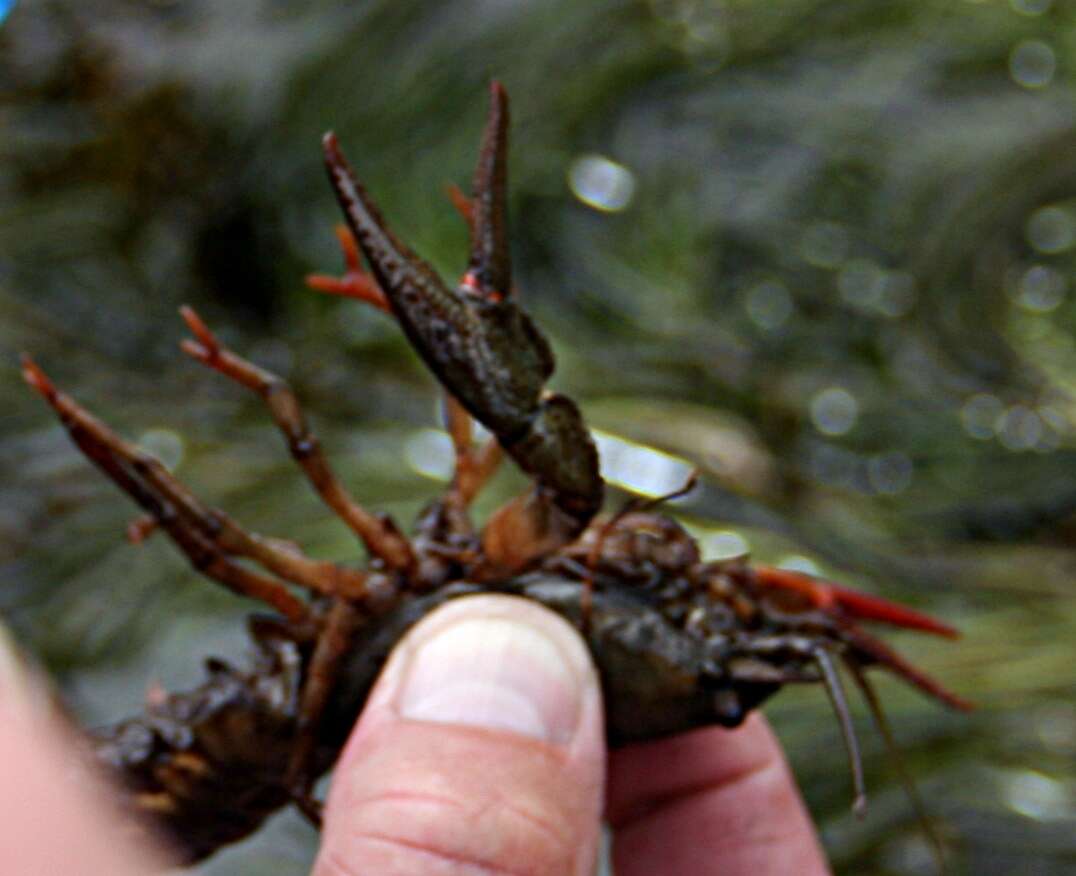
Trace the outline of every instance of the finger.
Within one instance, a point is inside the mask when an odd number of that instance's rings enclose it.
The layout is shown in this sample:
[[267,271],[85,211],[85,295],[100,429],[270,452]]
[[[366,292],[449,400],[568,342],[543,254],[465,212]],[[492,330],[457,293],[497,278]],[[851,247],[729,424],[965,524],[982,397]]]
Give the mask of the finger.
[[617,876],[638,876],[660,872],[666,876],[696,876],[701,873],[719,873],[725,876],[766,876],[793,873],[809,876],[830,873],[814,829],[778,743],[764,719],[756,713],[740,729],[709,728],[653,743],[631,746],[611,755],[607,813],[614,832],[613,855]]
[[323,844],[314,876],[397,876],[480,873],[543,876],[592,873],[596,854],[603,797],[604,741],[600,694],[595,671],[581,639],[565,621],[534,603],[506,596],[476,596],[450,602],[420,622],[395,649],[337,766],[327,804]]
[[0,847],[0,874],[114,874],[118,876],[139,876],[165,870],[164,857],[132,837],[124,827],[120,815],[101,802],[111,796],[86,764],[79,762],[79,742],[55,721],[48,698],[29,676],[8,644],[5,631],[0,627],[0,776],[0,810],[3,814]]

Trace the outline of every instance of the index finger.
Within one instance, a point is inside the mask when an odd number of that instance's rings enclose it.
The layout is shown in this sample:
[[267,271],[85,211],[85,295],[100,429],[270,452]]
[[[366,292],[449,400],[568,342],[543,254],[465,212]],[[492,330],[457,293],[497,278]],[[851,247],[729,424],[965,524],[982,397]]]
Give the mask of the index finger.
[[815,831],[779,745],[765,720],[756,712],[736,731],[715,726],[651,743],[629,746],[611,754],[606,813],[614,832],[613,857],[617,876],[640,876],[657,872],[670,876],[698,876],[703,873],[719,873],[728,876],[776,876],[795,872],[804,876],[823,876],[830,871]]

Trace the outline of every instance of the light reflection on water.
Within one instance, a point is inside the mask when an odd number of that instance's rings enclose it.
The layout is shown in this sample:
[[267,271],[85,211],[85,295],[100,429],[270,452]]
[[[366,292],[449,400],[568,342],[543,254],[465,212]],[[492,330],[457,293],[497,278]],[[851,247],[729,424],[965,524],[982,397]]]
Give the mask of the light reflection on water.
[[1063,783],[1035,770],[1012,770],[1006,772],[1002,779],[1002,793],[1007,805],[1015,811],[1030,818],[1043,821],[1071,818],[1076,814],[1073,810],[1074,801],[1072,795]]
[[601,463],[601,472],[606,481],[627,490],[648,497],[660,497],[682,488],[695,468],[683,459],[653,448],[595,429],[593,433],[598,447]]
[[1017,43],[1012,50],[1009,60],[1010,74],[1014,81],[1026,88],[1033,89],[1042,88],[1050,84],[1056,71],[1057,61],[1053,48],[1043,40],[1029,39]]
[[406,462],[415,472],[438,481],[446,481],[451,478],[454,468],[454,452],[451,439],[447,433],[441,430],[430,428],[424,428],[416,431],[405,440],[403,451]]
[[150,428],[142,433],[138,438],[136,443],[140,448],[154,456],[170,471],[174,471],[184,459],[186,446],[184,439],[181,434],[171,429],[163,428]]
[[1056,309],[1064,300],[1066,289],[1066,282],[1064,276],[1053,268],[1043,265],[1032,265],[1018,280],[1016,301],[1027,310],[1039,313],[1047,313]]
[[741,534],[732,530],[725,530],[707,531],[697,531],[700,550],[704,559],[708,561],[726,560],[745,556],[750,553],[750,545],[747,539]]
[[1028,218],[1025,229],[1026,238],[1033,248],[1044,254],[1056,254],[1071,249],[1076,243],[1076,217],[1071,209],[1053,205],[1048,205],[1035,210]]
[[855,397],[843,387],[831,386],[817,393],[810,401],[809,409],[812,422],[818,431],[826,435],[837,436],[846,434],[854,427],[859,414],[859,405]]
[[[676,491],[684,486],[694,469],[687,461],[657,449],[599,430],[594,430],[593,434],[599,451],[602,475],[607,482],[637,494],[648,497],[660,497]],[[424,476],[440,481],[447,481],[453,475],[454,453],[451,440],[445,431],[432,428],[415,430],[405,441],[403,451],[405,460],[412,470]]]
[[591,207],[604,212],[618,212],[627,208],[631,203],[635,189],[635,177],[628,168],[604,156],[591,154],[582,156],[574,161],[569,170],[569,184],[573,193],[581,201]]
[[767,331],[774,331],[782,327],[793,313],[794,303],[787,287],[780,280],[768,279],[759,282],[750,287],[746,294],[744,305],[749,318],[761,329]]
[[799,572],[814,576],[820,575],[821,571],[819,567],[814,561],[807,557],[799,554],[791,554],[780,558],[776,564],[778,568],[786,570]]

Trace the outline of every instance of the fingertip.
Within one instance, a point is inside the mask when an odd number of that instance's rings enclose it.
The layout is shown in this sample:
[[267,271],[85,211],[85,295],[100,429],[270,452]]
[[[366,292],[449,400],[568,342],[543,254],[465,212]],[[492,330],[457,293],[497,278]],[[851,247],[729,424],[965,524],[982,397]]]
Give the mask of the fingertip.
[[508,597],[480,596],[454,601],[425,618],[397,645],[337,766],[326,811],[326,827],[318,874],[349,872],[431,873],[460,864],[515,871],[522,859],[534,873],[588,873],[596,853],[604,776],[604,732],[597,676],[579,636],[562,619],[533,603]]
[[59,718],[54,700],[43,679],[24,661],[0,621],[0,762],[3,766],[3,780],[0,784],[0,809],[4,814],[4,841],[0,843],[0,874],[107,873],[117,876],[162,872],[171,864],[163,853],[151,845],[144,832],[111,803],[116,795],[106,788],[95,763],[84,761],[84,747]]
[[649,744],[630,746],[611,755],[606,813],[614,831],[613,854],[619,876],[659,872],[672,876],[688,876],[720,859],[723,873],[756,876],[794,872],[807,876],[829,872],[815,831],[778,742],[765,720],[755,713],[736,731],[713,726]]

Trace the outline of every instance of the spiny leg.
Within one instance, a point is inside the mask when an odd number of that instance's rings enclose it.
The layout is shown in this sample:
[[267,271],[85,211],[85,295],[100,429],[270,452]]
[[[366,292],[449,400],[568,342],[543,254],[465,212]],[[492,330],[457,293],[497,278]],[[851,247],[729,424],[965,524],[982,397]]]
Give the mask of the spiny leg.
[[320,724],[340,674],[343,661],[351,651],[355,633],[361,628],[367,617],[358,607],[344,599],[334,599],[318,635],[300,698],[295,746],[291,752],[285,777],[285,783],[297,807],[316,828],[321,826],[321,803],[312,796],[315,779],[314,761]]
[[255,365],[221,345],[195,311],[185,305],[180,313],[197,340],[187,339],[181,343],[182,350],[195,359],[254,391],[264,399],[274,420],[285,438],[292,456],[302,468],[319,496],[361,539],[370,553],[384,561],[390,568],[403,571],[412,567],[414,559],[409,542],[390,521],[370,513],[355,502],[332,471],[321,449],[319,441],[306,424],[301,408],[290,386],[276,375]]
[[358,246],[352,233],[345,225],[339,225],[334,229],[344,255],[346,271],[340,278],[322,274],[312,274],[307,276],[306,283],[308,287],[323,293],[353,298],[363,301],[384,312],[390,312],[388,301],[374,278],[362,268]]
[[[366,595],[364,573],[306,557],[297,546],[247,531],[222,511],[205,507],[159,460],[124,441],[104,424],[84,411],[72,400],[58,393],[57,398],[81,424],[98,447],[107,449],[116,457],[129,463],[131,470],[157,498],[158,502],[172,509],[178,517],[226,553],[251,559],[283,578],[316,593],[345,596],[361,601]],[[134,522],[128,529],[128,538],[137,540],[151,531],[150,521],[159,526],[162,521],[151,516]],[[36,378],[47,380],[39,368],[30,363]]]
[[806,573],[758,564],[754,566],[756,581],[763,587],[797,594],[817,608],[832,614],[844,614],[856,620],[866,620],[951,638],[959,638],[959,632],[954,628],[934,618],[895,602],[845,587]]
[[52,407],[82,453],[135,500],[169,535],[197,570],[238,593],[264,602],[295,622],[304,620],[308,613],[306,605],[288,591],[282,582],[239,565],[229,558],[222,542],[222,519],[204,510],[169,474],[159,461],[125,442],[68,396],[58,390],[47,376],[27,355],[22,358],[23,374],[26,380]]
[[422,566],[412,580],[412,589],[427,590],[445,579],[452,564],[458,567],[456,574],[471,578],[485,565],[485,556],[481,550],[469,510],[476,495],[496,470],[502,456],[500,446],[494,437],[480,447],[473,446],[473,422],[470,416],[452,396],[446,393],[443,406],[445,425],[454,447],[454,471],[449,487],[439,499],[428,506],[418,518],[414,536],[415,551],[431,562]]
[[446,193],[452,205],[467,224],[469,229],[473,229],[474,217],[474,210],[472,202],[455,183],[446,186]]
[[[414,557],[410,544],[390,522],[370,514],[353,500],[331,470],[321,451],[319,441],[308,428],[297,400],[287,383],[222,346],[194,310],[185,306],[180,312],[196,339],[183,341],[182,349],[189,355],[258,393],[266,402],[292,453],[323,500],[358,534],[372,555],[379,557],[390,569],[405,573],[413,567]],[[312,761],[320,722],[339,673],[341,661],[350,649],[351,635],[365,615],[347,598],[351,595],[340,591],[331,606],[325,624],[318,633],[299,707],[299,727],[286,781],[300,810],[314,823],[318,824],[320,806],[312,797],[313,774]],[[357,267],[357,253],[349,252],[346,234],[340,234],[349,268]],[[383,307],[384,299],[364,295],[362,300]],[[375,282],[369,287],[378,290]]]
[[449,495],[463,509],[468,508],[476,496],[496,471],[503,457],[503,453],[497,440],[492,437],[478,449],[473,446],[473,419],[454,397],[446,393],[444,403],[446,427],[453,443],[455,458],[454,473]]

